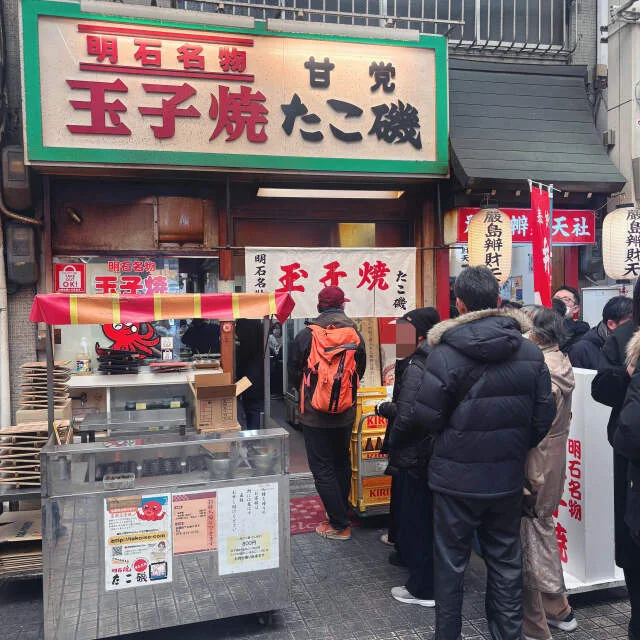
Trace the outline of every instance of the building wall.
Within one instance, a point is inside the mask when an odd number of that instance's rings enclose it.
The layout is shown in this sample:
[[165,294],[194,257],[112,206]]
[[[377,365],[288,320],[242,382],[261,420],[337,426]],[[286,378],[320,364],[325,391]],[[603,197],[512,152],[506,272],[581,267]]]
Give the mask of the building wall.
[[632,157],[640,157],[640,130],[636,124],[640,116],[640,109],[635,98],[635,85],[640,79],[640,65],[637,60],[640,47],[640,25],[626,24],[619,22],[609,26],[609,49],[608,53],[609,69],[608,110],[608,128],[615,132],[615,143],[610,154],[611,159],[627,180],[624,202],[631,202],[634,197],[634,184],[632,166]]
[[587,65],[588,71],[592,74],[596,64],[598,36],[597,17],[597,0],[574,0],[569,3],[570,9],[569,36],[569,48],[577,47],[571,56],[571,64]]

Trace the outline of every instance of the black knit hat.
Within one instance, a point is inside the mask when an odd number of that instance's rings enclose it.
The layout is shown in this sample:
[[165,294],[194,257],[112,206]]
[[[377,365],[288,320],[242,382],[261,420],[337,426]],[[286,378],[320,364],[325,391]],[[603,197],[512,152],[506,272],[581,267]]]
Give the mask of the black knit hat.
[[440,317],[438,311],[432,307],[427,307],[423,308],[419,308],[406,313],[402,318],[411,324],[415,328],[418,337],[426,337],[427,334],[432,327],[440,322]]

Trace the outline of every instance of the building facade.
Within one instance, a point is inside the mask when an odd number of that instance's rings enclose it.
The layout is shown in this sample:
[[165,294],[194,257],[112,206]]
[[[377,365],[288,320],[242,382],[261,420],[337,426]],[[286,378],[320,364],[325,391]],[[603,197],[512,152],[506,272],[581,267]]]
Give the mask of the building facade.
[[[609,161],[594,126],[598,41],[597,2],[457,1],[412,0],[408,2],[351,0],[350,7],[325,0],[276,0],[264,3],[163,0],[140,3],[87,2],[82,5],[3,0],[6,97],[3,145],[26,149],[31,199],[24,207],[18,189],[4,192],[8,208],[42,223],[33,227],[40,275],[32,284],[10,284],[8,304],[12,397],[17,398],[17,367],[41,356],[43,330],[26,321],[34,292],[56,291],[59,265],[83,264],[89,292],[146,291],[169,281],[179,291],[241,290],[244,285],[244,246],[327,247],[417,247],[418,301],[448,311],[449,277],[456,272],[455,253],[445,239],[445,217],[478,205],[487,193],[502,206],[528,209],[527,178],[556,184],[562,191],[556,208],[595,213],[625,181]],[[578,283],[579,249],[575,245],[554,252],[555,280]],[[418,107],[421,127],[397,129],[388,114],[408,106]],[[72,359],[82,337],[92,344],[95,336],[59,333],[58,353]],[[402,197],[341,199],[335,189],[403,193]],[[262,197],[263,189],[315,189],[315,198],[297,190],[286,198]],[[316,192],[334,190],[334,197],[318,198]],[[212,82],[213,92],[205,91],[203,81]]]

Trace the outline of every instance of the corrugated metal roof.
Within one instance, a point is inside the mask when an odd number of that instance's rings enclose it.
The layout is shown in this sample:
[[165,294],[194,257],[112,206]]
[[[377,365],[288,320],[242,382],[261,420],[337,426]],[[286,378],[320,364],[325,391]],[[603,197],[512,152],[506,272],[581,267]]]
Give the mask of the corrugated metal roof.
[[596,132],[585,88],[585,66],[505,64],[450,60],[450,126],[451,158],[455,174],[464,187],[480,187],[502,182],[521,183],[529,179],[553,184],[564,190],[609,193],[618,192],[626,181],[610,160]]

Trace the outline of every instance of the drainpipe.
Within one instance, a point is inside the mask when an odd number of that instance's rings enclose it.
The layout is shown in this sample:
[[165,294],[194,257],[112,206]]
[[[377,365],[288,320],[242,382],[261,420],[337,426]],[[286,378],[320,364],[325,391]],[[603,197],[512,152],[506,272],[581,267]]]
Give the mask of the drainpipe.
[[11,426],[11,403],[10,380],[9,344],[8,333],[8,306],[4,251],[4,233],[1,219],[3,215],[21,222],[40,226],[44,226],[41,221],[14,213],[7,208],[0,188],[0,427]]
[[8,322],[7,294],[4,253],[4,233],[0,219],[0,427],[10,426],[11,422],[10,370],[9,359]]

